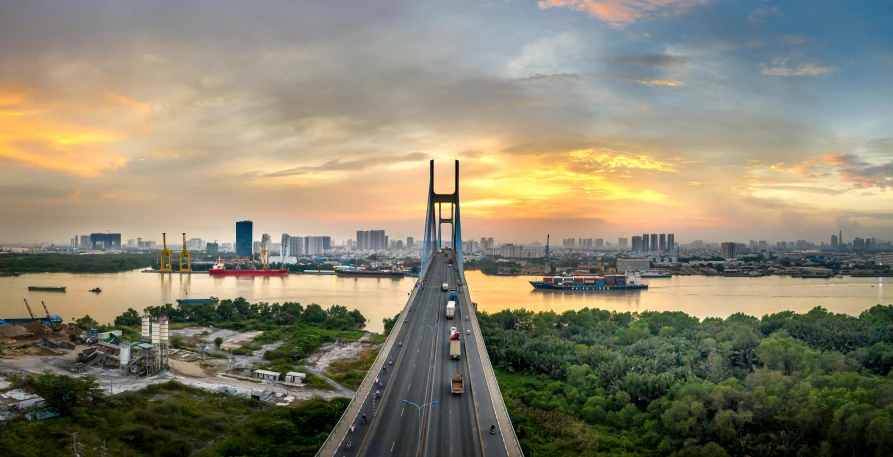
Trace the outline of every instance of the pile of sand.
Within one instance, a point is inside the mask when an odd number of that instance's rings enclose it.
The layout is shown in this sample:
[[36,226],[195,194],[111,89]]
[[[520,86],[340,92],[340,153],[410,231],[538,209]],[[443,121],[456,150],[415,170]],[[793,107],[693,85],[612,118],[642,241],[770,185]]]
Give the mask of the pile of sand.
[[21,326],[27,331],[39,335],[46,335],[52,332],[52,330],[50,327],[39,322],[34,322]]
[[30,332],[25,328],[21,326],[4,324],[0,324],[0,337],[11,338],[28,335]]

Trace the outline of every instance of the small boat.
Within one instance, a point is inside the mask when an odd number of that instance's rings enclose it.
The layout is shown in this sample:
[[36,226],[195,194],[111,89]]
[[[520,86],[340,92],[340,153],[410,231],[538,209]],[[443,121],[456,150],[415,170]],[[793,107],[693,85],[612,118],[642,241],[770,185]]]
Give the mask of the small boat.
[[44,291],[65,292],[67,287],[61,286],[29,286],[28,289],[30,291]]
[[102,292],[102,289],[98,287],[88,290],[91,292],[98,293]]
[[0,277],[15,277],[20,276],[21,273],[17,272],[3,271],[5,272],[0,272]]

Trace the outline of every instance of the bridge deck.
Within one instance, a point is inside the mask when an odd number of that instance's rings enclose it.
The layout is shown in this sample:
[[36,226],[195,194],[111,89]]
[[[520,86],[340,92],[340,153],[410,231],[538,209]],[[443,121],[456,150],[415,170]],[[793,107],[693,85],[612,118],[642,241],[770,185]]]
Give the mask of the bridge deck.
[[[376,361],[341,420],[317,456],[388,455],[403,456],[522,456],[480,337],[478,325],[464,281],[458,299],[455,319],[446,319],[445,310],[448,293],[441,290],[441,284],[446,281],[455,290],[460,273],[440,254],[432,258],[423,278],[424,287],[416,287]],[[449,327],[456,327],[462,335],[462,357],[458,360],[449,359]],[[465,379],[465,392],[460,395],[450,394],[450,377],[451,373],[462,373]],[[488,431],[491,424],[497,425],[499,433],[492,437]],[[419,408],[402,400],[423,406],[437,400],[438,404]],[[367,416],[368,424],[361,425],[362,414]],[[352,448],[346,452],[345,445],[350,440]],[[381,390],[381,397],[376,399],[375,390]],[[376,377],[383,387],[375,385]]]

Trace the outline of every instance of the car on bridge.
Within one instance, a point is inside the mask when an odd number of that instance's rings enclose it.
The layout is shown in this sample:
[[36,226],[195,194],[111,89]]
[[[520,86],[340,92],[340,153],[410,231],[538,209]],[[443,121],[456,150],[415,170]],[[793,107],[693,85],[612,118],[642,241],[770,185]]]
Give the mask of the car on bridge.
[[449,290],[449,284],[447,282],[443,282],[445,283],[442,283],[442,291],[444,291],[444,292]]

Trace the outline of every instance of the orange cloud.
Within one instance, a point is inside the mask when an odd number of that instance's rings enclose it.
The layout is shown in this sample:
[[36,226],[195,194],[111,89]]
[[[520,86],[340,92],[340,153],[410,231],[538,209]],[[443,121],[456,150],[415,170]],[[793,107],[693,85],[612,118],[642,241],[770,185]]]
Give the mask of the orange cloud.
[[558,8],[565,8],[576,11],[586,12],[592,17],[601,19],[619,26],[634,22],[648,15],[655,13],[677,13],[692,6],[706,3],[706,0],[539,0],[538,5],[539,9]]
[[91,126],[75,125],[53,121],[54,111],[46,109],[37,102],[32,101],[27,91],[0,90],[0,104],[10,107],[6,113],[28,113],[16,115],[7,114],[0,126],[0,160],[19,164],[27,167],[60,171],[66,173],[88,177],[100,176],[105,171],[119,169],[129,161],[129,157],[111,152],[101,146],[123,140],[124,136],[116,132]]
[[127,107],[132,108],[139,111],[147,112],[151,110],[151,106],[147,103],[138,101],[124,96],[112,93],[110,93],[105,95],[105,99],[110,102]]

